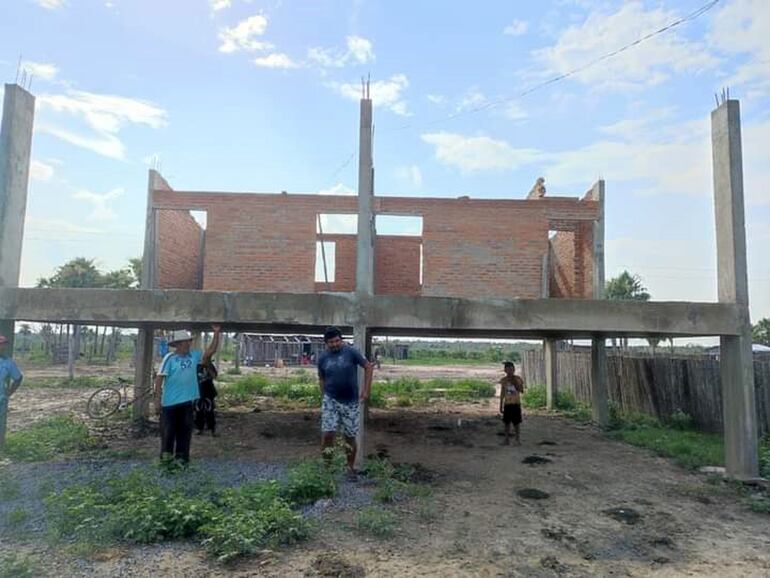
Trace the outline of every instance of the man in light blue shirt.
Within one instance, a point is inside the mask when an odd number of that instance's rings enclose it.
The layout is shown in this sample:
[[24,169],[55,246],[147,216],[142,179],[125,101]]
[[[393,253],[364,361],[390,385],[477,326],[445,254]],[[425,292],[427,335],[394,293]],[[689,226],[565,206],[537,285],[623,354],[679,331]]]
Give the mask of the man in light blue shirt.
[[219,325],[213,325],[213,340],[204,352],[191,349],[192,335],[187,331],[174,331],[169,340],[169,346],[175,350],[164,357],[155,382],[156,393],[160,394],[161,402],[161,459],[167,460],[173,457],[184,464],[189,462],[190,445],[193,429],[193,402],[199,398],[199,389],[197,369],[199,364],[209,364],[219,345],[220,329]]
[[4,445],[7,421],[8,405],[9,398],[20,386],[23,378],[22,374],[13,360],[8,355],[6,351],[9,341],[5,336],[0,335],[0,449]]

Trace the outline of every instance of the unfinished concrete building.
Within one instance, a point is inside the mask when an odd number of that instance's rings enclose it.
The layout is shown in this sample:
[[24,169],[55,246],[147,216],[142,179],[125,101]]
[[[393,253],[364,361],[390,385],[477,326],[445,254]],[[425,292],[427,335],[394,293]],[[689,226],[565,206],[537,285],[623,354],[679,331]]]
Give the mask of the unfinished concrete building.
[[[739,101],[727,100],[711,113],[719,302],[621,302],[604,300],[604,182],[597,182],[584,198],[548,198],[537,187],[527,200],[423,199],[373,196],[372,103],[367,93],[360,102],[358,197],[299,195],[239,195],[173,191],[158,173],[150,171],[141,290],[73,289],[22,289],[17,287],[25,211],[34,100],[27,90],[6,84],[0,153],[0,331],[10,336],[14,320],[131,326],[139,329],[135,386],[139,394],[151,388],[154,331],[159,328],[200,327],[219,322],[226,330],[274,333],[316,333],[333,324],[353,333],[357,346],[365,350],[375,335],[484,337],[544,339],[549,406],[557,390],[556,343],[558,339],[587,338],[592,342],[592,395],[594,419],[601,427],[608,422],[605,340],[613,337],[720,336],[726,464],[729,475],[746,480],[758,476],[758,451],[746,262]],[[378,220],[393,216],[422,218],[421,234],[406,238],[377,234]],[[318,226],[318,214],[355,214],[355,234],[330,235]],[[315,274],[316,252],[334,242],[334,276]],[[140,395],[135,402],[134,418],[141,423],[148,414],[148,397]],[[205,233],[189,213],[190,209],[208,213]],[[190,259],[180,261],[180,243]],[[363,448],[365,427],[361,427],[359,443]]]

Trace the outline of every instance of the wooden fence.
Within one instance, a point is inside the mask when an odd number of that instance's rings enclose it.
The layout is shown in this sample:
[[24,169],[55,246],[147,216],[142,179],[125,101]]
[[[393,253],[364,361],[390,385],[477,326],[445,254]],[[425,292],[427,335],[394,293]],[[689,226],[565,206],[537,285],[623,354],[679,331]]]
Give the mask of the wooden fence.
[[[677,410],[690,414],[699,430],[722,432],[722,399],[719,374],[719,359],[705,356],[645,356],[608,350],[608,399],[623,411],[644,412],[664,420]],[[557,390],[571,392],[579,401],[591,405],[591,357],[588,351],[558,351],[557,356]],[[754,362],[757,413],[760,434],[770,433],[770,361],[765,358]],[[522,354],[522,375],[528,385],[545,384],[544,358],[542,350],[529,350]]]

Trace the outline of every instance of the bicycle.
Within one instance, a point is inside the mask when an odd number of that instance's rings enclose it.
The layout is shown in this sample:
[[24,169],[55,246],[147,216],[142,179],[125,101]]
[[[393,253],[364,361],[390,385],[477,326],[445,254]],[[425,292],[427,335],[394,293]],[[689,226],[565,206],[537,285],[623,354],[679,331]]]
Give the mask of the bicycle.
[[118,377],[116,381],[117,387],[103,387],[94,392],[89,398],[86,408],[86,412],[90,418],[98,420],[105,419],[115,414],[116,412],[125,410],[132,403],[137,399],[141,399],[153,396],[151,391],[133,400],[129,400],[127,390],[128,385],[132,381]]

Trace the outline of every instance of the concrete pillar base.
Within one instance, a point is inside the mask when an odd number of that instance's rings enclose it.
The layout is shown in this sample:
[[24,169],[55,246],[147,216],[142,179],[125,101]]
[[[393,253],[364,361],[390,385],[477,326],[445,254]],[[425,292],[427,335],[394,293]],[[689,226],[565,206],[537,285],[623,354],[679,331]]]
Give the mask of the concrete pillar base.
[[154,332],[153,328],[148,326],[140,329],[137,337],[134,387],[133,418],[134,426],[140,429],[144,429],[150,416],[150,405],[152,400],[153,380]]
[[748,481],[759,478],[758,450],[758,437],[756,415],[753,359],[751,335],[747,330],[742,337],[720,337],[720,369],[723,399],[725,462],[728,477]]
[[609,424],[609,410],[607,394],[607,365],[605,337],[593,337],[591,355],[592,395],[593,420],[600,428],[606,428]]
[[549,338],[544,341],[544,359],[545,369],[546,391],[546,403],[547,409],[551,410],[555,408],[556,404],[556,398],[558,389],[557,354],[557,340]]

